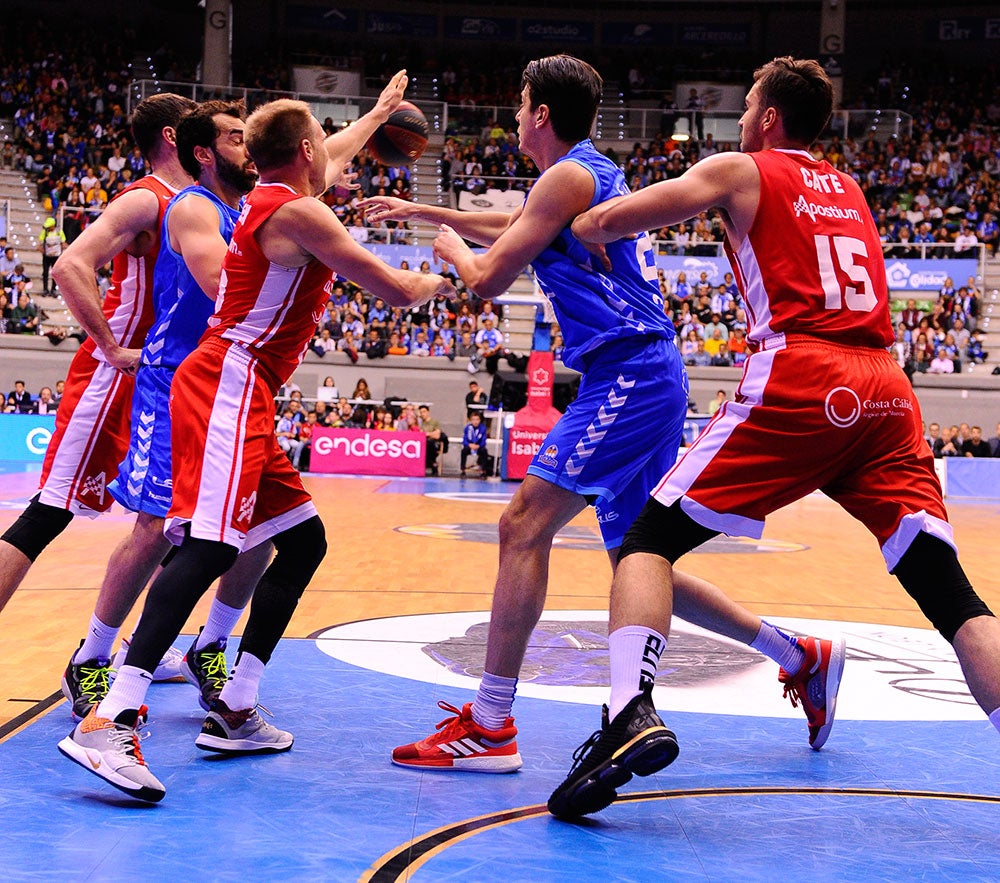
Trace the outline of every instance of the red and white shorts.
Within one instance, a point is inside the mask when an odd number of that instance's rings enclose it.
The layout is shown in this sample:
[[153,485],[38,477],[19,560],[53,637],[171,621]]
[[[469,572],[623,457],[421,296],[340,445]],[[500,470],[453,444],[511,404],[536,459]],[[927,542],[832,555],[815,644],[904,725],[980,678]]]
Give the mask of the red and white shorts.
[[185,525],[190,525],[191,537],[224,542],[241,550],[251,548],[318,514],[298,474],[276,442],[274,419],[274,389],[260,373],[258,360],[240,344],[214,339],[202,343],[178,368],[171,387],[172,504],[166,519],[165,533],[174,544],[182,542]]
[[115,477],[129,446],[131,406],[134,380],[96,358],[88,350],[78,350],[71,363],[63,395],[56,413],[56,427],[47,449],[41,473],[39,501],[47,505],[94,517],[108,509],[115,500],[105,490],[106,483]]
[[955,546],[931,452],[923,438],[919,406],[909,381],[886,351],[844,346],[793,335],[776,348],[765,348],[748,358],[735,401],[725,403],[694,444],[651,494],[666,506],[680,500],[682,509],[700,525],[728,534],[760,538],[766,515],[820,488],[875,534],[890,572],[921,530]]

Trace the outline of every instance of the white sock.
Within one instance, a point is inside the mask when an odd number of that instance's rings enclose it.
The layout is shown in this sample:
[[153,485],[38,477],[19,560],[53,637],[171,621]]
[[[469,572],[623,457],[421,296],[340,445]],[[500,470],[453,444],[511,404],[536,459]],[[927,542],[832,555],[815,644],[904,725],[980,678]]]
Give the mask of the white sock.
[[473,720],[481,727],[495,731],[503,727],[507,718],[511,716],[512,706],[516,690],[517,678],[508,678],[484,672],[471,712]]
[[120,627],[113,627],[105,624],[94,613],[91,617],[88,630],[82,646],[77,650],[73,658],[74,663],[97,659],[105,659],[110,661],[112,657],[112,646],[120,631]]
[[143,705],[146,693],[152,681],[152,674],[136,666],[123,665],[119,671],[107,695],[99,704],[97,711],[97,716],[113,720],[123,711],[127,709],[138,709]]
[[751,642],[750,647],[764,654],[777,663],[790,675],[794,675],[800,670],[805,658],[805,652],[798,644],[797,639],[789,635],[764,620],[755,639]]
[[243,612],[243,608],[233,608],[221,602],[216,597],[212,603],[207,620],[195,643],[195,649],[200,650],[209,644],[213,644],[224,638],[228,639],[239,618]]
[[993,726],[1000,732],[1000,708],[998,708],[989,714],[989,719]]
[[609,635],[611,686],[611,696],[609,704],[609,716],[612,721],[629,701],[646,689],[651,689],[655,678],[659,659],[666,645],[666,638],[653,629],[642,626],[628,626],[617,629]]
[[242,651],[238,654],[236,664],[232,673],[221,691],[220,697],[231,711],[240,711],[256,706],[259,686],[265,667],[263,662],[251,654]]

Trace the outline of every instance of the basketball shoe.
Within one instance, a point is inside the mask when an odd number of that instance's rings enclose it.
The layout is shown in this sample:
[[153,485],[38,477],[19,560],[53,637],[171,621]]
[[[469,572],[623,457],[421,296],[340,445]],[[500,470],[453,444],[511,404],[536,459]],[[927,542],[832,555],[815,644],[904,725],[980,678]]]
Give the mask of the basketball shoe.
[[[165,654],[153,672],[153,682],[183,682],[185,678],[181,670],[181,662],[184,655],[177,649],[171,646]],[[125,663],[130,643],[129,639],[122,638],[112,664],[113,671],[117,672]]]
[[845,658],[846,643],[844,639],[824,640],[813,637],[801,637],[796,640],[806,654],[802,666],[795,675],[790,675],[782,668],[779,672],[779,682],[784,684],[784,696],[790,699],[794,708],[801,705],[807,719],[810,746],[818,751],[825,743],[833,726],[837,699]]
[[280,730],[262,719],[256,707],[244,710],[231,711],[222,699],[215,699],[211,710],[205,720],[195,743],[200,749],[224,753],[276,753],[286,751],[292,747],[295,738],[291,733]]
[[150,771],[143,757],[139,743],[143,737],[138,728],[146,723],[147,707],[143,705],[139,710],[132,709],[121,712],[115,720],[98,717],[96,706],[58,746],[61,753],[81,766],[127,794],[145,801],[159,802],[165,794],[165,788]]
[[435,733],[421,741],[397,747],[392,752],[393,763],[403,766],[434,770],[457,770],[492,773],[504,773],[516,771],[522,766],[522,759],[518,751],[516,741],[517,730],[512,717],[506,719],[502,728],[495,730],[486,729],[476,724],[471,715],[472,703],[466,703],[461,710],[443,701],[438,701],[438,707],[454,715],[437,724]]
[[679,749],[674,733],[666,727],[653,706],[650,691],[646,690],[631,700],[613,720],[609,722],[607,705],[603,707],[601,728],[574,752],[574,765],[564,782],[555,789],[548,801],[548,811],[557,818],[570,819],[596,812],[609,806],[617,797],[616,789],[629,781],[634,775],[648,776],[671,764],[678,755]]
[[[65,669],[61,683],[62,692],[71,705],[71,715],[75,721],[82,721],[89,713],[108,693],[111,677],[111,669],[110,660],[100,658],[78,662],[74,662],[75,652]],[[85,643],[81,639],[80,648]]]
[[227,662],[225,654],[227,639],[223,637],[216,642],[207,645],[200,650],[196,650],[197,638],[191,645],[180,664],[180,671],[186,681],[199,689],[199,704],[207,711],[211,710],[213,701],[217,699],[228,678]]

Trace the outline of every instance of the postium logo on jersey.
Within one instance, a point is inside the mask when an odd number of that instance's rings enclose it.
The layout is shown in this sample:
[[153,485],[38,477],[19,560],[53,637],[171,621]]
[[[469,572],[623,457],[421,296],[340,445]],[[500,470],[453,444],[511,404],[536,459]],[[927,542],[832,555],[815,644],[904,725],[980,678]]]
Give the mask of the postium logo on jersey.
[[361,435],[349,437],[344,436],[334,437],[321,436],[315,439],[313,443],[316,452],[322,455],[339,453],[343,456],[369,458],[406,459],[417,460],[423,456],[419,442],[414,439],[399,439],[391,436],[387,438],[388,433],[365,432]]

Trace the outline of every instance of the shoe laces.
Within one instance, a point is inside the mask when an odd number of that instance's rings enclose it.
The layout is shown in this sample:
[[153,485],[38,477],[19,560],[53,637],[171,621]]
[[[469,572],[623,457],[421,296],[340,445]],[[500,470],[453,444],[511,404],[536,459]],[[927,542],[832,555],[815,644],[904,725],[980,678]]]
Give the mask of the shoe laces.
[[85,697],[91,700],[95,698],[99,700],[104,698],[109,690],[109,680],[110,668],[107,664],[91,666],[86,664],[81,664],[77,669],[78,684],[81,692]]
[[196,651],[196,662],[198,670],[202,675],[207,683],[211,684],[214,689],[221,690],[228,677],[226,656],[222,650],[208,651]]
[[794,708],[798,708],[800,703],[802,700],[802,696],[798,682],[789,682],[784,685],[783,693],[783,697],[789,699]]
[[581,764],[587,755],[598,743],[604,733],[603,728],[592,733],[590,737],[575,750],[573,756],[573,765],[570,771],[571,775]]
[[439,730],[457,719],[461,719],[461,710],[458,708],[443,700],[439,700],[438,705],[440,709],[450,712],[450,716],[440,722],[436,725],[435,729]]
[[151,732],[147,729],[142,731],[138,728],[146,726],[147,718],[141,708],[134,728],[127,725],[115,723],[108,735],[108,741],[126,754],[134,758],[138,765],[146,766],[141,749],[140,743],[151,736]]
[[438,703],[439,708],[450,713],[448,717],[438,723],[435,727],[436,733],[430,737],[430,741],[435,742],[441,741],[451,737],[455,728],[460,726],[462,717],[462,713],[460,709],[443,700],[439,700]]

